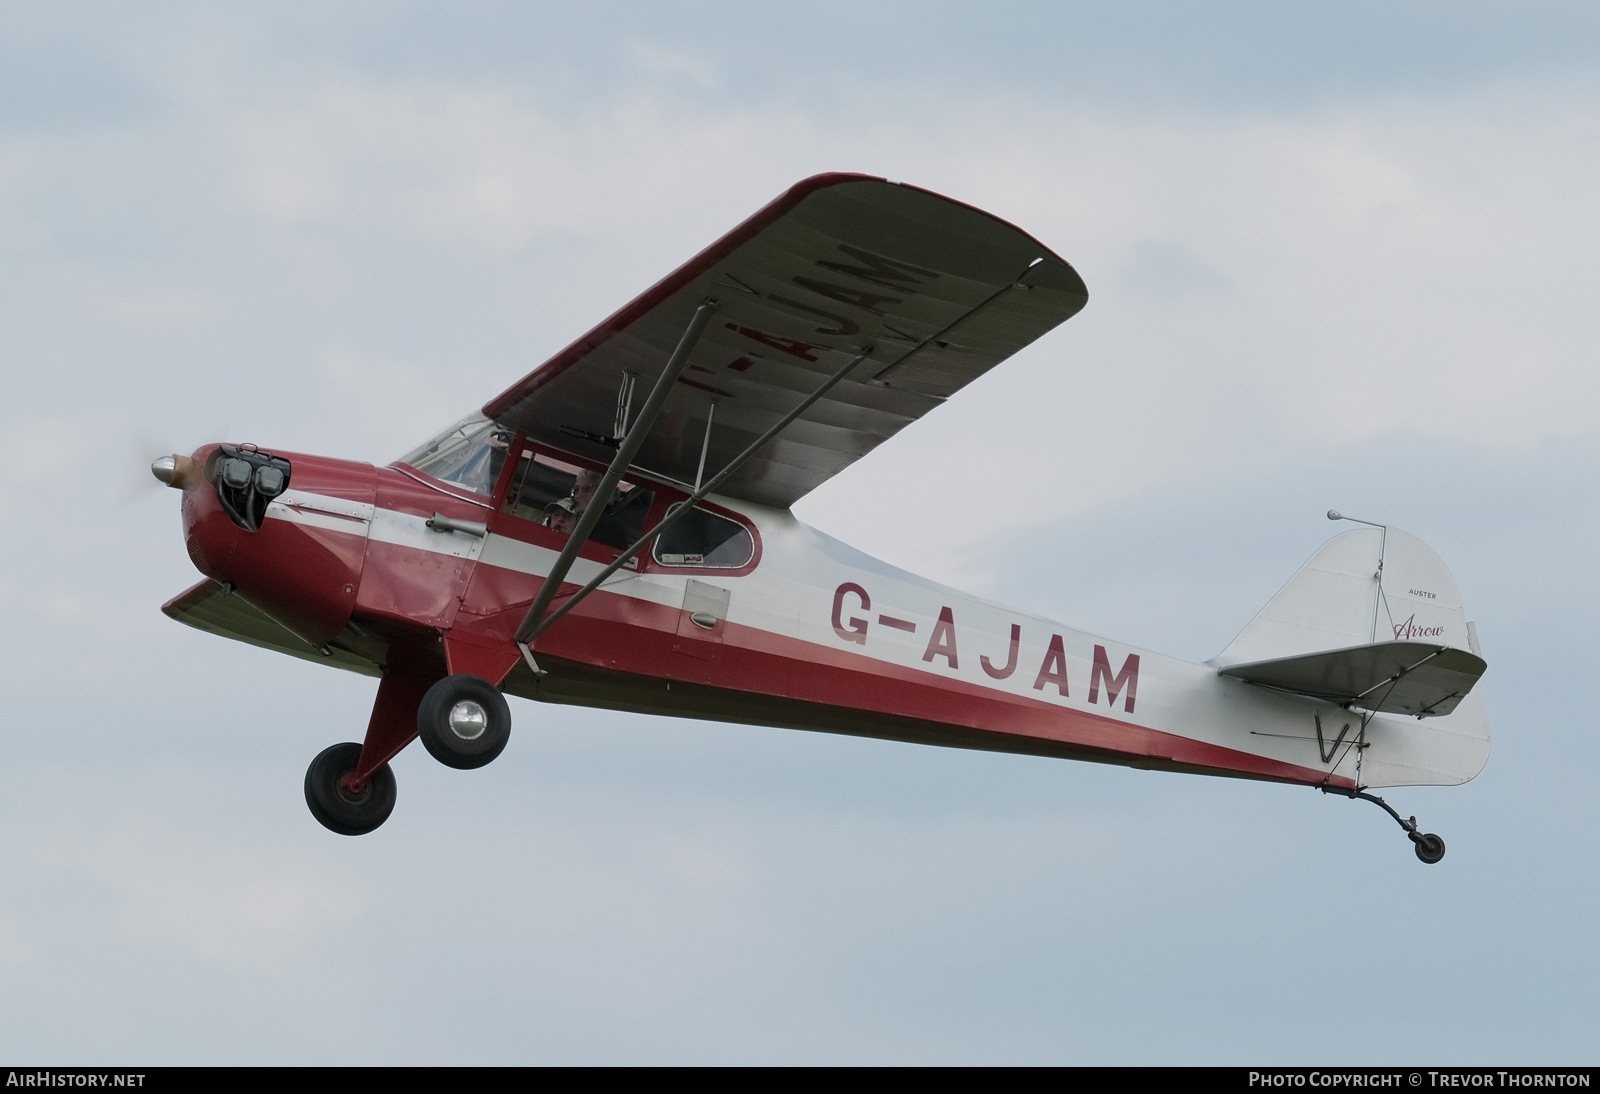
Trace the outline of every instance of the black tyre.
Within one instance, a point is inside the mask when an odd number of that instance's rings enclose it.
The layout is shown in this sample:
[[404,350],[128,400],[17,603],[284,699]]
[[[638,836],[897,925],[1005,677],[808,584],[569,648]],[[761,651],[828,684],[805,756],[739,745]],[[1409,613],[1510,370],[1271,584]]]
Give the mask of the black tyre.
[[361,792],[355,794],[340,783],[343,777],[356,769],[363,747],[358,743],[343,743],[331,746],[317,755],[308,769],[305,780],[305,796],[309,809],[318,822],[337,834],[354,836],[368,833],[383,824],[394,808],[397,796],[396,780],[387,763],[371,774]]
[[419,735],[426,749],[443,764],[458,769],[474,769],[490,763],[504,750],[509,739],[511,718],[508,704],[499,690],[483,678],[468,673],[445,677],[433,685],[424,696],[418,710]]
[[1415,846],[1415,853],[1422,862],[1429,864],[1435,864],[1442,860],[1446,850],[1444,841],[1436,834],[1429,833],[1425,834],[1413,834],[1412,838]]

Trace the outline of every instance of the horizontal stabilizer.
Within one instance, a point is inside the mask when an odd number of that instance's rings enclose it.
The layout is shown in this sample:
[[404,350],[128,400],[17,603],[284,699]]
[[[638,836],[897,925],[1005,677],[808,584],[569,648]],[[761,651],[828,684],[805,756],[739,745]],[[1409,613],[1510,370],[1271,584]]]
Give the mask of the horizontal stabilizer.
[[1465,650],[1415,641],[1391,641],[1229,666],[1219,670],[1219,674],[1263,686],[1367,710],[1424,717],[1450,714],[1486,671],[1486,660]]

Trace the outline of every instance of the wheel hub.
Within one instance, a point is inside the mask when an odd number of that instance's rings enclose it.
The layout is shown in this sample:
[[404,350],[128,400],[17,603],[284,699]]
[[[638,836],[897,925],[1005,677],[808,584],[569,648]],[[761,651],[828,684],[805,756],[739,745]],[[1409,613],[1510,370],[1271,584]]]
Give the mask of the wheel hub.
[[482,736],[488,728],[488,716],[484,708],[477,702],[470,700],[462,700],[455,703],[450,710],[447,721],[452,733],[462,740],[473,741]]
[[357,780],[354,770],[343,775],[336,783],[337,793],[342,800],[351,805],[362,805],[371,797],[371,786],[367,780]]

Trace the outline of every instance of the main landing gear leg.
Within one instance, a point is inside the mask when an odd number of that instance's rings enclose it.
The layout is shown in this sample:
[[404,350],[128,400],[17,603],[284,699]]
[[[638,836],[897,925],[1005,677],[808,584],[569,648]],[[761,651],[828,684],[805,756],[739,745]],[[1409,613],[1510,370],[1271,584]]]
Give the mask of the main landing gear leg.
[[1387,811],[1407,833],[1408,837],[1413,843],[1417,858],[1427,864],[1436,864],[1444,857],[1446,849],[1444,841],[1436,834],[1419,832],[1415,815],[1405,820],[1379,796],[1364,792],[1338,789],[1322,786],[1323,792],[1340,794],[1354,799],[1358,798],[1375,803]]
[[388,818],[396,802],[396,782],[388,762],[417,735],[417,710],[434,678],[391,671],[381,679],[364,744],[346,743],[332,746],[315,757],[305,778],[305,799],[314,817],[327,829],[342,835],[361,835],[376,829]]

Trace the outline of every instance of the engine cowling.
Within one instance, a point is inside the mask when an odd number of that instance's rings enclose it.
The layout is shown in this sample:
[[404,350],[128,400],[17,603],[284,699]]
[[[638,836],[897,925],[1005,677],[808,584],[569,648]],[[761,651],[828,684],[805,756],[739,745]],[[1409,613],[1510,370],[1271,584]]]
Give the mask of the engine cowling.
[[253,605],[311,644],[323,646],[345,627],[355,606],[363,571],[376,479],[373,465],[300,454],[267,452],[251,447],[209,445],[186,457],[173,457],[171,485],[183,488],[183,524],[189,557],[204,575],[229,584]]

